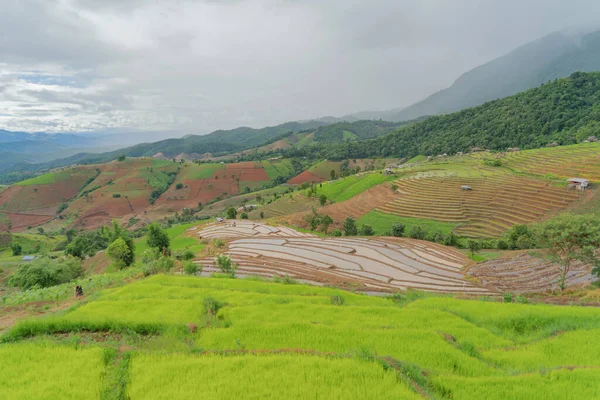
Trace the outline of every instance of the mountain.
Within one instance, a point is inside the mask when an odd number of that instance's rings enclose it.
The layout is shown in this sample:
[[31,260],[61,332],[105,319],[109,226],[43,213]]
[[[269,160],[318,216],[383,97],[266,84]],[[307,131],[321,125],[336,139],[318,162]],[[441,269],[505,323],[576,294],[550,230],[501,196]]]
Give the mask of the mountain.
[[586,140],[590,136],[600,136],[600,73],[584,73],[576,72],[567,78],[563,78],[519,94],[454,113],[429,118],[424,121],[401,127],[392,133],[376,139],[346,143],[326,144],[314,144],[305,148],[293,149],[286,155],[322,158],[337,160],[388,156],[403,157],[413,157],[419,155],[439,155],[447,153],[467,152],[476,147],[500,151],[513,147],[524,149],[537,148],[557,144],[564,145],[577,143]]
[[366,112],[350,115],[353,117],[391,120],[395,121],[410,120],[426,115],[436,115],[453,112],[518,93],[556,79],[568,76],[574,72],[591,72],[600,70],[600,30],[589,33],[579,34],[564,32],[554,33],[520,47],[503,56],[467,72],[457,79],[451,87],[438,92],[419,102],[406,108],[377,112]]

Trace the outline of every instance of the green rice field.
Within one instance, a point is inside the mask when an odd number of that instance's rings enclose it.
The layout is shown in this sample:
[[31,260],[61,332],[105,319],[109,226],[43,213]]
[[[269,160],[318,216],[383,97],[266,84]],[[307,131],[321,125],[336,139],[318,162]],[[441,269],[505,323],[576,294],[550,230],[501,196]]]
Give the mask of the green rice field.
[[497,299],[467,300],[410,292],[391,297],[376,297],[325,287],[277,283],[255,279],[206,278],[157,275],[122,286],[104,290],[67,310],[49,316],[21,321],[0,337],[0,364],[0,398],[23,399],[33,398],[170,399],[206,398],[217,399],[530,399],[600,399],[600,345],[596,339],[600,331],[600,310],[593,308],[499,303]]
[[323,194],[327,196],[328,199],[337,202],[345,201],[373,187],[383,183],[397,179],[392,175],[385,175],[378,173],[367,173],[369,174],[355,175],[343,178],[335,181],[324,183],[318,190],[319,195]]

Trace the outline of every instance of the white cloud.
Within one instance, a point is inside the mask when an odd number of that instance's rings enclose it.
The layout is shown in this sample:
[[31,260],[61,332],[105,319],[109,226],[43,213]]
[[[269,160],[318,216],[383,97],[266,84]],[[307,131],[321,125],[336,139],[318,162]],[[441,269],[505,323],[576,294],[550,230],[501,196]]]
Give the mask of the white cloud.
[[0,0],[0,128],[18,130],[77,131],[113,128],[171,130],[187,133],[204,133],[217,128],[229,128],[244,124],[258,126],[327,115],[340,115],[359,110],[388,108],[409,104],[447,85],[463,71],[542,35],[588,19],[600,6],[591,0],[560,1],[424,0],[244,0],[232,1],[152,0]]

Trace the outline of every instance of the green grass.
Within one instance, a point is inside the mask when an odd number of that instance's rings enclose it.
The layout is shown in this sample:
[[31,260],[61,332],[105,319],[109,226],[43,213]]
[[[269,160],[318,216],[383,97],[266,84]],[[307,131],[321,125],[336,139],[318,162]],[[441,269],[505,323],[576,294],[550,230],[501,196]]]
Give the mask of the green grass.
[[39,185],[52,184],[56,182],[57,180],[57,174],[53,173],[48,173],[29,179],[16,183],[15,184],[15,185],[20,186]]
[[[132,351],[118,356],[119,340],[111,337],[96,344],[88,342],[88,367],[82,379],[95,393],[122,393],[133,399],[223,398],[321,398],[325,399],[376,398],[529,399],[533,398],[568,399],[598,398],[599,358],[600,310],[592,308],[540,305],[506,304],[495,301],[478,301],[408,292],[391,299],[349,292],[327,287],[276,283],[252,279],[225,279],[157,275],[130,284],[96,293],[83,303],[49,317],[21,321],[1,338],[0,354],[9,353],[6,379],[0,362],[0,390],[21,391],[22,374],[32,374],[28,390],[41,391],[51,373],[20,360],[20,344],[8,343],[33,336],[46,339],[43,349],[65,351],[64,343],[79,343],[90,331],[119,333],[118,338],[133,334]],[[75,362],[71,354],[80,355],[85,351],[68,349],[71,353],[57,361],[43,353],[34,361],[52,366],[66,362]],[[102,353],[108,378],[102,378],[93,363]],[[106,390],[110,382],[118,382],[119,390]],[[181,234],[187,227],[178,226],[170,234]],[[13,363],[25,372],[12,374]],[[197,325],[197,332],[190,332],[188,324]],[[208,303],[219,305],[213,314]],[[36,337],[26,347],[41,341]],[[104,353],[98,350],[99,345],[108,348]],[[105,354],[115,351],[108,362]],[[62,332],[59,338],[47,335]]]
[[[166,230],[171,242],[171,250],[177,251],[178,250],[184,250],[188,249],[197,252],[201,251],[205,245],[201,244],[199,240],[193,237],[189,237],[184,235],[188,229],[199,224],[196,222],[194,223],[182,224],[166,229]],[[141,258],[144,252],[149,248],[147,244],[147,239],[145,236],[135,240],[135,250],[136,258]]]
[[167,160],[153,159],[152,162],[152,167],[155,168],[161,168],[173,165],[174,164],[171,160]]
[[406,384],[399,382],[395,372],[386,370],[376,363],[352,359],[335,359],[310,356],[288,355],[241,356],[229,357],[225,356],[151,355],[143,355],[133,359],[131,375],[132,384],[128,392],[132,399],[188,399],[193,392],[193,398],[230,399],[382,399],[420,399]]
[[368,173],[370,174],[354,175],[331,182],[326,183],[318,189],[318,195],[322,194],[326,195],[328,199],[337,202],[341,202],[349,199],[377,185],[397,179],[392,175],[385,175],[378,173]]
[[292,162],[288,159],[281,159],[283,160],[271,161],[263,161],[262,165],[270,179],[273,180],[281,176],[287,176],[291,174],[292,170]]
[[422,227],[426,232],[434,232],[439,231],[445,234],[449,233],[457,227],[456,224],[424,219],[402,217],[373,210],[357,219],[357,225],[370,225],[374,230],[376,235],[386,235],[394,224],[399,223],[405,225],[405,232],[408,233],[413,227],[418,226]]
[[342,139],[344,142],[349,141],[353,141],[359,138],[358,137],[355,133],[354,133],[350,131],[346,130],[344,130]]
[[186,164],[183,168],[178,179],[188,179],[192,180],[201,179],[210,179],[213,175],[216,170],[223,169],[224,165],[216,163],[208,163],[206,164]]
[[0,398],[9,400],[32,399],[81,399],[98,398],[101,390],[101,378],[104,368],[102,358],[103,351],[98,348],[77,350],[73,348],[28,343],[24,344],[10,344],[0,346]]

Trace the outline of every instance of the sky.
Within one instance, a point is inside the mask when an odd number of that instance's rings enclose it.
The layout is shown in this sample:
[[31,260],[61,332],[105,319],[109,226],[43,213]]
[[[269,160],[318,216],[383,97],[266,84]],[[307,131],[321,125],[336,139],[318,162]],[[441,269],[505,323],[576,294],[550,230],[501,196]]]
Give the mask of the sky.
[[591,24],[591,16],[600,15],[600,2],[594,0],[143,0],[0,0],[0,129],[28,131],[71,132],[114,130],[156,130],[187,134],[203,134],[214,130],[245,126],[260,127],[290,121],[407,106],[451,84],[460,74],[530,41],[559,30]]

